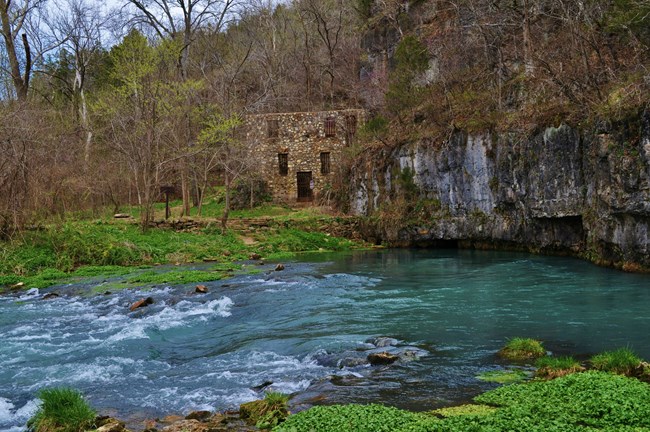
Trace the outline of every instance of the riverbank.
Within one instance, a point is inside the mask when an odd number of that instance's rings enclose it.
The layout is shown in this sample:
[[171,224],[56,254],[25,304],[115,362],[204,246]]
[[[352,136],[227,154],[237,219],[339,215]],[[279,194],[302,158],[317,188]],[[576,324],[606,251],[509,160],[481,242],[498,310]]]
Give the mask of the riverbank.
[[[321,208],[293,209],[275,206],[268,206],[246,211],[234,212],[228,231],[223,234],[216,216],[219,209],[206,209],[203,217],[155,219],[153,227],[143,233],[137,221],[137,214],[123,214],[119,219],[109,215],[98,219],[74,219],[44,224],[21,233],[11,241],[0,243],[0,292],[15,289],[44,288],[52,285],[77,281],[87,277],[125,275],[136,272],[131,282],[143,284],[156,282],[185,283],[213,281],[225,278],[241,269],[236,263],[247,260],[281,260],[290,258],[297,253],[311,251],[341,251],[367,247],[357,234],[358,219],[334,215]],[[202,272],[187,270],[165,272],[165,276],[154,276],[148,280],[141,270],[164,264],[178,265],[199,262],[215,263],[214,267]]]

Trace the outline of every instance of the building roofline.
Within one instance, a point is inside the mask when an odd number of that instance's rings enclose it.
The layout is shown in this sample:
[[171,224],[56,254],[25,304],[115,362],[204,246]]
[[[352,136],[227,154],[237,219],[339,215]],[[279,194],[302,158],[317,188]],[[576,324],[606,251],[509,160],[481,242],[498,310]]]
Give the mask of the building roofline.
[[286,115],[307,114],[314,115],[318,114],[335,112],[356,111],[367,111],[362,108],[346,108],[344,109],[323,110],[317,111],[298,111],[278,112],[260,113],[256,113],[246,114],[246,117],[251,117],[277,115]]

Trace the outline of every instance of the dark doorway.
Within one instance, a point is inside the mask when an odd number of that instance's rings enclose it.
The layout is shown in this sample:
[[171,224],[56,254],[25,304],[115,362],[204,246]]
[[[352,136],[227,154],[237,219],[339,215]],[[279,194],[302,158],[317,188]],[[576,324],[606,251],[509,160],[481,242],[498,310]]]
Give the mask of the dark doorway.
[[313,200],[312,187],[312,172],[297,172],[297,187],[298,193],[297,202],[308,202]]

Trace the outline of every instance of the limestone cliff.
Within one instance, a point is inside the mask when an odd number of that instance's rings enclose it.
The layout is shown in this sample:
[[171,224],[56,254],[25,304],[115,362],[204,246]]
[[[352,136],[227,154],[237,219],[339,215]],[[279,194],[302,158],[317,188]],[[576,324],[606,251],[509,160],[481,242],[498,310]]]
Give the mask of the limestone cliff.
[[[602,264],[629,269],[650,269],[649,238],[650,210],[650,112],[645,112],[638,121],[604,125],[588,133],[568,126],[550,127],[536,135],[523,139],[514,135],[470,135],[455,131],[447,141],[441,143],[426,139],[402,145],[379,156],[376,152],[360,159],[353,170],[351,186],[351,208],[354,213],[365,215],[384,213],[391,205],[400,207],[401,216],[378,224],[377,236],[396,245],[433,245],[442,241],[458,242],[459,246],[509,248],[578,255]],[[405,184],[405,180],[411,183],[411,192]]]

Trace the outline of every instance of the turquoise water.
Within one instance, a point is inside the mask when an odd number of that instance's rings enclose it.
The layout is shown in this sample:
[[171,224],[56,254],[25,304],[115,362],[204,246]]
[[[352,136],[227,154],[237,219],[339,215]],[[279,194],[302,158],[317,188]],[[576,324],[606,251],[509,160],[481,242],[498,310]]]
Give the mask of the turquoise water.
[[[271,265],[260,267],[263,273],[206,283],[211,292],[201,295],[190,294],[194,286],[158,287],[144,293],[135,289],[87,298],[67,295],[51,300],[41,300],[45,290],[0,297],[0,430],[20,430],[36,406],[35,392],[46,386],[70,386],[80,389],[97,408],[129,420],[134,427],[147,418],[199,409],[223,410],[260,397],[259,385],[272,381],[271,389],[294,394],[296,408],[306,407],[316,396],[321,402],[381,402],[411,409],[429,409],[469,399],[495,385],[475,379],[479,372],[508,367],[494,355],[509,337],[520,336],[540,338],[551,352],[583,356],[627,345],[650,360],[650,277],[607,270],[575,259],[492,252],[448,250],[393,250],[304,256],[300,262],[288,262],[285,271],[274,272]],[[359,363],[370,350],[417,351],[419,359],[376,368]],[[156,302],[144,310],[129,312],[128,305],[144,296],[152,296]],[[395,338],[391,347],[378,349],[369,342],[378,337]],[[74,287],[56,287],[52,290],[62,293]]]

